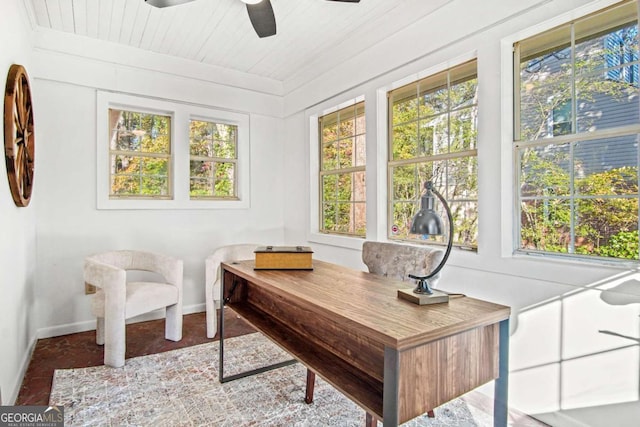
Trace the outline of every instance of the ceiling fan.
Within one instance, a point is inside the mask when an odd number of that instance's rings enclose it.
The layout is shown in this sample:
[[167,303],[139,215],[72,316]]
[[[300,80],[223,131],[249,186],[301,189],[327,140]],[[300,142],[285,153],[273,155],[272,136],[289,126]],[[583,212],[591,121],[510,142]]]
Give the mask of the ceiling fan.
[[[276,24],[275,17],[270,0],[241,0],[246,6],[250,20],[258,36],[261,38],[272,36],[276,34]],[[190,2],[195,0],[145,0],[149,5],[160,8],[179,5]],[[359,3],[361,0],[326,0],[329,1]]]

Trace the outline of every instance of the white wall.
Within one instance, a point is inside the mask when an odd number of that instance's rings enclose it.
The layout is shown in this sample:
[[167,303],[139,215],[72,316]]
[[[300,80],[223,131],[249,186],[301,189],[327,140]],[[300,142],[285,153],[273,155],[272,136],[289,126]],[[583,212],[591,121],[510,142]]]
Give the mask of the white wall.
[[[185,261],[184,303],[186,311],[204,311],[204,259],[217,247],[231,243],[250,242],[281,244],[283,240],[283,188],[282,98],[273,94],[280,86],[244,75],[235,75],[234,87],[217,81],[216,74],[220,70],[194,63],[179,62],[165,56],[113,49],[113,44],[83,39],[80,44],[67,43],[64,35],[38,30],[33,71],[36,91],[38,143],[37,198],[37,322],[40,338],[95,328],[95,321],[90,312],[90,296],[85,296],[82,269],[84,257],[90,254],[111,249],[141,249],[171,254]],[[248,209],[142,210],[97,210],[96,205],[96,89],[114,91],[206,106],[249,114],[251,201]],[[77,56],[78,49],[93,53],[87,57]],[[230,80],[232,72],[224,71],[224,77]]]
[[[557,0],[489,1],[457,0],[392,37],[335,68],[321,77],[288,91],[285,81],[285,161],[293,177],[286,181],[285,240],[289,242],[308,242],[318,258],[364,269],[359,246],[309,233],[309,193],[316,180],[308,159],[315,148],[299,141],[309,141],[309,117],[349,99],[365,94],[367,114],[367,139],[368,239],[386,240],[386,138],[384,94],[391,84],[426,71],[445,68],[471,56],[478,57],[479,89],[479,246],[477,254],[455,250],[443,271],[440,287],[511,306],[510,405],[556,426],[635,426],[640,418],[640,278],[635,270],[512,255],[512,234],[511,69],[510,38],[524,30],[562,15],[567,19],[613,2],[590,3],[586,0]],[[491,386],[482,390],[491,393]]]
[[[37,201],[33,201],[27,208],[19,208],[15,206],[9,188],[5,165],[0,168],[0,337],[2,344],[0,348],[0,391],[2,404],[12,403],[15,399],[30,357],[31,349],[34,343],[35,323],[34,296],[36,257],[35,214]],[[28,20],[19,0],[6,0],[0,7],[0,80],[4,86],[10,65],[16,63],[25,66],[27,73],[31,73],[31,41]],[[39,112],[37,104],[34,109],[36,120]]]

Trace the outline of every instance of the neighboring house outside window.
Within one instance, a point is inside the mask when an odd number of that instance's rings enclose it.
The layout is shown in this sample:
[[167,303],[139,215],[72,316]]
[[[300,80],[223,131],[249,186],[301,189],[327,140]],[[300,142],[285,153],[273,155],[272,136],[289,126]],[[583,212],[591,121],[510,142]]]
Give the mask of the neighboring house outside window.
[[[411,221],[419,207],[419,202],[425,181],[432,181],[435,187],[444,197],[450,206],[454,222],[454,245],[477,248],[478,229],[477,188],[477,61],[473,60],[388,92],[389,94],[389,159],[388,163],[389,193],[388,235],[389,239],[440,243],[447,242],[448,236],[419,236],[409,234]],[[444,209],[438,204],[442,218],[447,218]]]
[[319,231],[323,233],[347,235],[361,237],[366,237],[366,185],[365,181],[366,137],[366,127],[364,101],[319,117],[320,165],[319,181],[320,191],[320,218]]
[[221,123],[191,119],[190,124],[190,197],[194,199],[237,198],[236,176],[237,162],[237,126]]
[[640,131],[640,111],[638,81],[637,1],[627,1],[521,41],[514,45],[515,74],[514,151],[516,161],[517,217],[516,247],[520,252],[562,254],[603,259],[638,259],[638,146]]
[[167,199],[172,197],[170,173],[171,169],[171,116],[161,115],[116,109],[109,109],[109,122],[111,126],[110,145],[110,198],[154,198]]

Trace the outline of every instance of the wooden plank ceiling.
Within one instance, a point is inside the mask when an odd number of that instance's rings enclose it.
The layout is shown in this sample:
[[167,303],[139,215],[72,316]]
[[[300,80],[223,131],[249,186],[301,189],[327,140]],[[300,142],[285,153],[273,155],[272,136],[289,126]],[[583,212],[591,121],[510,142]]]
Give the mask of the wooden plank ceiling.
[[363,0],[359,3],[343,3],[321,0],[271,0],[277,23],[277,36],[259,39],[251,26],[244,3],[239,0],[198,0],[177,6],[160,9],[149,6],[142,0],[29,0],[38,27],[121,44],[202,63],[224,67],[285,82],[299,73],[319,74],[365,50],[453,0]]

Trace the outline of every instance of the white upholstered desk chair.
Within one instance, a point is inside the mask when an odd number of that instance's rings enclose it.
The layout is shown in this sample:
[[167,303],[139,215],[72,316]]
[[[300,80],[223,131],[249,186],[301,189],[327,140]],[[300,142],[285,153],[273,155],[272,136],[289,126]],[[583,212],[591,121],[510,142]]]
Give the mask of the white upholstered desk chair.
[[[416,276],[425,276],[435,269],[443,258],[445,254],[443,250],[425,246],[413,246],[402,244],[383,242],[366,241],[363,243],[362,258],[370,273],[403,281],[413,280],[408,277],[409,273]],[[430,285],[436,285],[440,277],[440,272],[429,280]]]
[[234,244],[221,247],[215,250],[205,261],[205,294],[207,337],[214,338],[217,333],[217,316],[216,309],[220,302],[220,263],[226,262],[255,259],[254,251],[260,244]]
[[[167,340],[178,341],[182,340],[182,327],[183,317],[182,313],[183,261],[169,256],[149,252],[124,250],[102,253],[87,257],[84,264],[84,281],[98,288],[92,302],[92,311],[97,318],[96,341],[99,345],[104,344],[104,364],[113,367],[124,367],[126,345],[125,320],[158,309],[166,308],[165,335]],[[158,281],[127,281],[127,272],[132,270],[156,273],[159,277]]]

